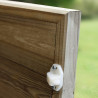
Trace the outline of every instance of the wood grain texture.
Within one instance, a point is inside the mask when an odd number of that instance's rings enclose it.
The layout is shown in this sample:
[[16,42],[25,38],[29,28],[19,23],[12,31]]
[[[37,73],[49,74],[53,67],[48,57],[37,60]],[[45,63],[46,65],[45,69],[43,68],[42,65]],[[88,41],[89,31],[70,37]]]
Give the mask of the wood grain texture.
[[59,64],[63,65],[62,66],[63,69],[64,67],[64,82],[63,87],[59,93],[58,91],[58,93],[54,91],[53,94],[52,98],[74,98],[75,81],[76,69],[77,57],[78,49],[79,33],[80,24],[81,16],[81,12],[79,11],[72,11],[67,14],[65,16],[64,20],[62,21],[61,22],[62,27],[61,30],[63,32],[63,36],[62,34],[61,36],[63,40],[60,41],[62,41],[59,47],[59,48],[61,52],[61,54],[59,54]]
[[13,61],[19,63],[17,64],[21,64],[28,68],[29,68],[38,73],[44,76],[46,76],[46,74],[49,70],[51,66],[53,63],[53,61],[46,58],[42,56],[36,55],[35,53],[29,52],[20,48],[14,46],[8,43],[7,43],[0,41],[0,55]]
[[[0,97],[6,98],[6,96],[10,96],[8,98],[14,97],[10,95],[12,94],[7,93],[3,96],[5,88],[6,89],[10,89],[9,92],[13,92],[16,96],[16,98],[28,98],[26,97],[33,98],[74,98],[75,79],[76,63],[77,59],[78,43],[80,19],[81,14],[80,11],[76,10],[66,9],[54,7],[45,6],[33,4],[26,3],[22,3],[10,1],[4,2],[0,1],[0,50],[1,61],[0,80],[1,78],[0,86],[4,89],[0,89],[0,90],[3,94],[0,93]],[[56,63],[61,65],[64,71],[64,84],[62,89],[58,92],[53,91],[48,85],[46,79],[46,74],[50,69],[53,63]],[[25,79],[20,80],[23,76]],[[33,76],[35,77],[31,79],[32,75]],[[4,82],[7,81],[7,84]],[[22,83],[22,86],[19,84]],[[20,76],[17,75],[19,74]],[[18,78],[13,78],[16,77]]]
[[[31,10],[23,9],[19,8],[9,7],[1,5],[0,8],[0,28],[1,26],[0,33],[0,40],[2,44],[1,46],[0,44],[1,51],[1,55],[7,58],[32,69],[37,72],[38,72],[46,77],[46,72],[49,71],[49,70],[51,66],[54,62],[54,58],[59,57],[58,51],[60,51],[55,47],[59,47],[59,43],[58,36],[59,38],[60,20],[62,19],[63,15],[57,15],[49,13],[42,12]],[[42,66],[39,71],[38,70],[38,69],[41,65]],[[54,56],[57,55],[58,53],[58,56]],[[58,32],[58,34],[55,33]],[[12,54],[9,53],[12,52]],[[14,50],[16,51],[13,51]],[[56,51],[58,52],[55,52]]]
[[2,57],[0,57],[0,98],[50,98],[52,93],[52,89],[50,88],[45,80],[47,79],[41,75],[38,74],[30,70],[25,67],[18,64],[16,64],[16,63]]
[[[39,55],[41,55],[47,57],[51,59],[54,59],[54,55],[55,43],[55,38],[56,28],[56,24],[47,22],[30,19],[29,19],[24,18],[23,20],[23,17],[18,18],[18,17],[6,15],[0,14],[0,28],[1,26],[0,33],[1,31],[0,36],[0,40],[2,40],[6,42],[10,42],[9,43],[22,48],[35,53]],[[47,53],[50,52],[49,54]],[[41,52],[38,52],[39,51]]]

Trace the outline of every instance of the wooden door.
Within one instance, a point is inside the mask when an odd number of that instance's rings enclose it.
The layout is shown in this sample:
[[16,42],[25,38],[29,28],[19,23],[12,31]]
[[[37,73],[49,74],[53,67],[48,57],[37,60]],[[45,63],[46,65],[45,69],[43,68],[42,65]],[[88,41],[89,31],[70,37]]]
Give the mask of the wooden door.
[[[75,71],[77,54],[78,44],[79,23],[80,21],[80,12],[76,10],[72,10],[60,8],[52,7],[45,6],[32,4],[24,3],[9,1],[0,1],[0,98],[73,98],[74,85],[75,77]],[[46,78],[46,74],[50,69],[50,67],[55,63],[60,64],[62,67],[64,71],[64,84],[62,90],[58,92],[53,91],[51,87],[48,84]]]

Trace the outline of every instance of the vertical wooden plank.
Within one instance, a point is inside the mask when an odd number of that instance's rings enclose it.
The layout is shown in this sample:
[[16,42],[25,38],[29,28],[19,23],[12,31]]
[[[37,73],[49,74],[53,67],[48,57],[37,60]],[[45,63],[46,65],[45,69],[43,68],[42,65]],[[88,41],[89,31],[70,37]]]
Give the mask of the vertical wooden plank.
[[66,45],[65,57],[64,72],[64,82],[62,92],[62,97],[60,98],[74,98],[75,81],[76,66],[77,58],[78,47],[79,33],[79,28],[80,24],[81,14],[79,11],[74,11],[76,12],[69,12],[68,15],[68,19],[67,30]]
[[[56,42],[55,59],[54,57],[55,61],[54,63],[59,64],[61,65],[63,70],[64,70],[65,65],[64,67],[65,56],[65,52],[66,42],[67,26],[68,18],[68,14],[64,14],[66,15],[62,15],[62,17],[58,23],[57,26],[58,26],[57,29]],[[52,98],[61,98],[62,94],[62,88],[59,92],[53,91],[53,95]]]

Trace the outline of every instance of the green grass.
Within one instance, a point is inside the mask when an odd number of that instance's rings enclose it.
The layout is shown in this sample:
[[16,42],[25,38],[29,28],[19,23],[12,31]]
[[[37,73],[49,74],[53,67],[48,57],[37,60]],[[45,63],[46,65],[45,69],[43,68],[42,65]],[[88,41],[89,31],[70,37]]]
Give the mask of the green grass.
[[75,94],[75,98],[98,98],[98,19],[95,19],[91,20],[84,20],[81,22],[80,35],[79,46],[78,59],[77,66],[76,83]]

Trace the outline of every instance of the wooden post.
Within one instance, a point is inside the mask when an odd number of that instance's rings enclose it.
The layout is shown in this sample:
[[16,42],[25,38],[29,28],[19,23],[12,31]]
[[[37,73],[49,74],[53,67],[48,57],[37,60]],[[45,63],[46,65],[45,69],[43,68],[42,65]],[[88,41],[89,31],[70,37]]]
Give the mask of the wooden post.
[[[81,17],[81,12],[77,10],[74,10],[62,8],[46,6],[34,4],[25,3],[9,1],[0,1],[0,93],[1,91],[0,96],[4,98],[58,98],[74,98],[75,78],[76,67],[77,57],[78,48],[79,30],[80,23]],[[46,74],[50,69],[50,67],[55,63],[60,64],[62,67],[64,71],[64,82],[63,87],[60,92],[53,91],[51,87],[48,86],[46,79]]]

